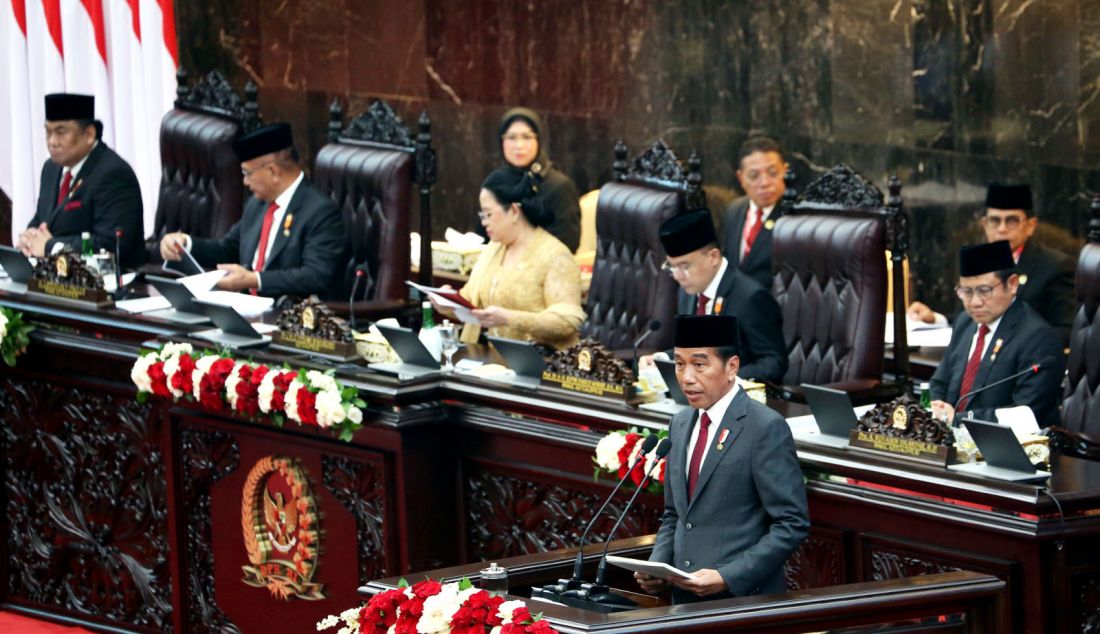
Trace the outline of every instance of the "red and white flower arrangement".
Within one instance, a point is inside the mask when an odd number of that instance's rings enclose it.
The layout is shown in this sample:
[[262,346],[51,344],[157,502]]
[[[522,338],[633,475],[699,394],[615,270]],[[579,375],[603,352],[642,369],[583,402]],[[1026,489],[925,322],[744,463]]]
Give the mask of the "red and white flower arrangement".
[[[646,429],[631,428],[625,431],[613,431],[604,436],[597,444],[593,460],[595,467],[593,480],[598,480],[602,475],[617,480],[626,476],[630,465],[638,458],[644,439],[651,434],[656,434],[659,440],[669,436],[666,430],[653,431]],[[644,479],[645,473],[652,471],[657,460],[655,448],[630,471],[630,480],[636,488]],[[663,458],[657,464],[656,471],[645,490],[657,494],[662,494],[667,460]]]
[[150,351],[138,358],[131,371],[131,378],[138,390],[138,400],[144,402],[152,395],[167,399],[193,401],[212,411],[233,413],[245,418],[256,419],[266,415],[279,426],[287,418],[304,426],[313,426],[336,431],[342,440],[350,440],[355,431],[361,428],[365,403],[354,388],[342,386],[331,374],[302,369],[276,368],[209,352],[195,353],[190,344],[167,343],[158,351]]
[[348,610],[338,615],[329,616],[316,624],[318,631],[340,626],[339,634],[556,634],[556,630],[537,615],[531,615],[524,602],[519,600],[508,601],[474,587],[468,579],[459,582],[443,584],[428,579],[409,587],[402,579],[402,587],[376,594],[366,605]]

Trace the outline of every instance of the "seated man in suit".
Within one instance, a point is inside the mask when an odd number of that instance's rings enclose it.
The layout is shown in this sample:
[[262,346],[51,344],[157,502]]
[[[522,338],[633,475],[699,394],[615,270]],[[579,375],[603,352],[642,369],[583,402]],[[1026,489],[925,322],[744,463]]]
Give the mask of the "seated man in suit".
[[[659,229],[659,235],[668,257],[662,268],[670,273],[680,286],[678,293],[678,315],[734,315],[741,327],[738,338],[740,366],[739,376],[748,379],[780,383],[788,367],[787,351],[783,336],[780,308],[770,292],[732,266],[719,249],[710,210],[703,209],[682,214],[665,221]],[[640,361],[641,366],[650,365],[652,357],[643,357]]]
[[143,236],[143,207],[139,184],[131,167],[102,141],[102,123],[94,118],[94,96],[56,93],[45,96],[46,138],[50,159],[43,165],[36,212],[28,227],[19,237],[18,245],[26,256],[42,257],[53,254],[67,246],[80,253],[82,246],[81,233],[90,232],[94,250],[105,249],[113,253],[116,245],[116,232],[121,231],[119,246],[121,266],[133,268],[144,263]]
[[292,295],[301,297],[330,295],[344,244],[344,226],[336,204],[309,184],[299,166],[289,124],[281,123],[263,127],[238,139],[235,148],[241,160],[244,183],[252,192],[240,220],[220,239],[193,238],[181,232],[166,234],[160,244],[161,255],[167,261],[179,261],[185,248],[204,267],[215,266],[228,272],[218,283],[219,288],[232,291],[247,290],[266,296]]
[[[1007,185],[992,183],[987,190],[986,211],[981,221],[988,242],[1007,240],[1011,247],[1019,282],[1018,297],[1026,302],[1060,333],[1063,345],[1067,345],[1075,309],[1074,289],[1076,272],[1074,260],[1059,252],[1048,248],[1031,239],[1038,224],[1038,219],[1032,210],[1032,193],[1029,185]],[[946,322],[946,318],[919,302],[913,302],[908,311],[910,317],[927,323]]]
[[768,137],[759,136],[750,138],[740,147],[737,177],[746,196],[733,201],[727,209],[722,222],[723,232],[722,249],[736,268],[751,277],[766,289],[771,289],[773,276],[771,238],[772,230],[780,215],[780,210],[777,206],[785,191],[784,175],[788,168],[778,142]]
[[675,330],[676,377],[691,406],[672,417],[669,427],[672,449],[667,458],[665,485],[665,508],[650,560],[664,562],[695,575],[693,579],[667,582],[637,572],[634,576],[646,592],[658,593],[672,582],[674,603],[785,591],[784,564],[808,533],[809,521],[805,487],[789,426],[779,414],[749,398],[735,383],[739,369],[737,319],[730,315],[677,316]]
[[[1008,240],[965,247],[960,250],[960,276],[957,292],[967,312],[956,321],[949,346],[930,383],[933,412],[940,420],[954,421],[956,410],[967,412],[968,416],[989,421],[996,421],[994,409],[1025,405],[1032,409],[1040,425],[1057,424],[1059,418],[1057,408],[1065,362],[1060,336],[1032,307],[1018,298],[1019,281]],[[1036,373],[1031,373],[968,397],[971,392],[1017,373],[1040,361],[1043,367]]]

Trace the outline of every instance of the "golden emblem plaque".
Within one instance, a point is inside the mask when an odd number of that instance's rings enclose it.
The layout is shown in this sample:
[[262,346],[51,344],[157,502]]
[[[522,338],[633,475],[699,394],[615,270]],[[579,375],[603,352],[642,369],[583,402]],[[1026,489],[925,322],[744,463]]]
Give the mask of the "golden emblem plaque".
[[63,255],[56,259],[56,271],[59,277],[63,278],[67,278],[69,274],[68,258]]
[[578,369],[584,372],[590,372],[592,363],[592,354],[590,350],[586,348],[579,350],[577,357],[577,365]]
[[892,416],[892,427],[903,430],[908,429],[908,415],[904,406],[899,406],[894,409]]

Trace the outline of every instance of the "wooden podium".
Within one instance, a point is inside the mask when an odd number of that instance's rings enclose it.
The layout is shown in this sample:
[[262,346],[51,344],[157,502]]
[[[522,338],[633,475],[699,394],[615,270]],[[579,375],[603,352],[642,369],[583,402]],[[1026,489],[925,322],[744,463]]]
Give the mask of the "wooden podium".
[[[685,605],[669,605],[665,600],[633,594],[637,586],[628,571],[609,567],[610,586],[634,598],[642,598],[643,606],[631,611],[604,613],[529,599],[531,589],[570,576],[577,549],[569,548],[545,553],[509,558],[495,563],[508,569],[511,599],[525,599],[532,614],[539,613],[561,632],[599,632],[603,634],[623,634],[642,631],[653,633],[751,631],[755,633],[818,631],[858,627],[880,631],[995,632],[1005,583],[992,576],[966,571],[935,574],[884,581],[848,584],[805,591],[717,600]],[[466,577],[477,585],[482,563],[433,570],[408,576],[408,580],[428,578],[446,582]],[[647,558],[653,542],[653,535],[613,541],[608,551],[617,555]],[[395,588],[401,579],[395,577],[371,582],[360,590],[365,600],[375,593]],[[593,579],[603,545],[586,547],[584,577]]]

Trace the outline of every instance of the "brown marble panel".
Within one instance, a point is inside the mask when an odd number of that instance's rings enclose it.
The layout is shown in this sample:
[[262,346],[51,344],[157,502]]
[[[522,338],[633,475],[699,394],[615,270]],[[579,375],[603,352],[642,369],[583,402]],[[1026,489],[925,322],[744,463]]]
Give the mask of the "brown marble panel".
[[1080,36],[1079,62],[1080,68],[1080,94],[1077,115],[1079,122],[1080,142],[1085,154],[1084,163],[1095,168],[1100,162],[1100,0],[1080,0]]

